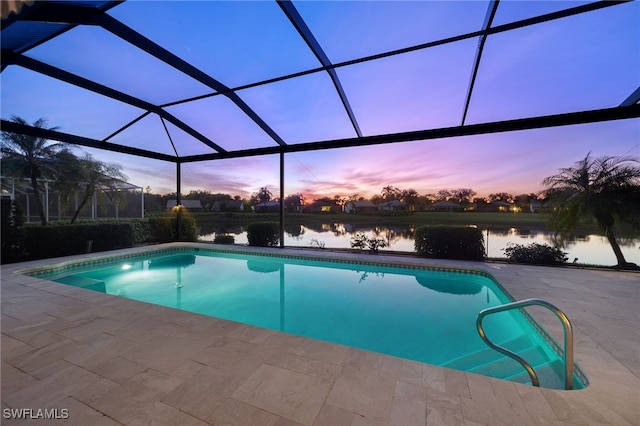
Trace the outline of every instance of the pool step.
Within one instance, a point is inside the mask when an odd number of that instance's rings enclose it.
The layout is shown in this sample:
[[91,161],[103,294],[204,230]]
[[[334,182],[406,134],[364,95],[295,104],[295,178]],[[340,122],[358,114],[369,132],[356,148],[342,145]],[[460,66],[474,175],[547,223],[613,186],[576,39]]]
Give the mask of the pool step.
[[104,281],[85,277],[78,275],[68,275],[54,280],[56,281],[65,284],[83,288],[106,293],[106,286]]
[[[525,376],[529,377],[524,368],[518,362],[511,358],[498,353],[499,359],[472,368],[467,371],[492,377],[501,378],[515,377],[524,372]],[[518,350],[516,353],[523,358],[526,362],[530,364],[537,374],[537,367],[544,365],[550,361],[548,357],[537,347],[531,346],[522,350]]]
[[[445,367],[526,384],[531,384],[531,380],[527,372],[518,362],[487,347],[487,348],[450,361],[441,366]],[[525,336],[501,343],[501,345],[516,353],[531,365],[538,376],[541,386],[556,389],[564,389],[564,366],[561,360],[550,360],[545,352],[540,348],[531,344],[530,340]]]
[[[442,365],[444,367],[465,371],[468,371],[478,366],[492,362],[501,357],[501,354],[487,346],[479,351],[454,359]],[[529,338],[525,336],[520,336],[520,337],[500,343],[500,345],[508,349],[517,353],[527,348],[531,347],[531,342]]]
[[[541,385],[546,388],[557,389],[565,389],[564,366],[564,362],[558,359],[544,363],[545,364],[533,366]],[[508,380],[520,383],[531,384],[531,379],[526,371],[504,378]]]

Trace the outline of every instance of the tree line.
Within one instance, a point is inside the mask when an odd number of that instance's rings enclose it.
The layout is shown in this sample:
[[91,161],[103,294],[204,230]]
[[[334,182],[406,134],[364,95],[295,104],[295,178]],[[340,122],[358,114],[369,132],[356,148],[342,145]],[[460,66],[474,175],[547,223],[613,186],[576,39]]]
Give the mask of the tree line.
[[[533,193],[514,195],[505,192],[493,193],[486,197],[476,197],[477,193],[472,189],[464,188],[449,190],[441,190],[436,193],[420,195],[415,189],[405,190],[389,185],[382,188],[381,192],[368,198],[356,193],[346,196],[338,195],[321,197],[309,200],[301,193],[295,193],[285,196],[284,203],[286,211],[301,211],[304,207],[314,203],[322,203],[341,207],[348,203],[360,201],[369,201],[375,205],[381,204],[390,201],[398,200],[404,203],[413,210],[418,211],[427,210],[437,202],[446,201],[455,203],[467,208],[499,201],[509,203],[525,211],[528,207],[530,202],[534,200],[540,200],[539,194]],[[212,193],[206,190],[193,190],[181,197],[185,199],[201,200],[204,210],[211,210],[216,203],[220,204],[230,200],[241,200],[245,205],[245,209],[250,209],[254,206],[270,202],[279,202],[280,198],[273,195],[272,191],[267,187],[261,187],[248,198],[220,193]],[[175,192],[169,194],[156,196],[162,199],[175,199]]]

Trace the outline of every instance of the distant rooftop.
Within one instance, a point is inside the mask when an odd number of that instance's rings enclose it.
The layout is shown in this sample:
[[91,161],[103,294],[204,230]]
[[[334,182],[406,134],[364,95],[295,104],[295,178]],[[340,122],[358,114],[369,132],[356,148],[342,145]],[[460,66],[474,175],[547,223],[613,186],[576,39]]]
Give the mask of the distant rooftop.
[[[199,200],[183,200],[185,199],[181,200],[181,205],[186,208],[189,209],[202,209],[201,201]],[[170,208],[176,207],[177,203],[178,202],[175,199],[171,200],[167,200],[167,209],[172,209]]]

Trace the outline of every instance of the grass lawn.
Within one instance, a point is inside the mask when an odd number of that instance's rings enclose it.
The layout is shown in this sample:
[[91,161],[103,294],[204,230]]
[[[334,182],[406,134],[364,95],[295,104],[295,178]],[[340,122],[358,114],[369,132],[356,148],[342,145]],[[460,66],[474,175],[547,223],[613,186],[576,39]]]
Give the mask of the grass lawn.
[[[392,225],[418,226],[423,225],[476,225],[482,227],[507,228],[515,227],[544,230],[549,229],[546,219],[542,214],[520,213],[465,212],[415,212],[402,215],[384,214],[375,215],[361,214],[331,213],[304,214],[304,213],[285,214],[285,223],[296,224],[338,223]],[[275,213],[218,213],[200,212],[194,214],[198,223],[206,222],[213,223],[235,223],[244,224],[259,221],[279,221],[279,215]]]

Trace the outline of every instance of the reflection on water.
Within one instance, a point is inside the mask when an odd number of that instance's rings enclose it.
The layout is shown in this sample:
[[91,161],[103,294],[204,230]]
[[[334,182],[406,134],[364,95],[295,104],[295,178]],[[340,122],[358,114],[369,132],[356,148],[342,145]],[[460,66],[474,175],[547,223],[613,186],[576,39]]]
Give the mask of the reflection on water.
[[[351,236],[361,233],[370,238],[381,238],[387,243],[386,250],[406,252],[414,252],[413,236],[415,228],[411,226],[379,226],[368,224],[361,225],[357,224],[335,223],[337,224],[321,224],[306,226],[290,226],[285,228],[285,246],[318,247],[321,242],[325,248],[350,248]],[[533,243],[555,245],[556,241],[552,232],[539,230],[508,228],[486,228],[482,230],[485,240],[485,248],[490,258],[505,258],[504,250],[510,243],[526,245]],[[565,240],[563,250],[567,252],[568,262],[610,266],[617,263],[610,245],[604,235],[575,235]],[[640,241],[626,238],[618,241],[627,261],[640,264]],[[221,233],[226,233],[234,236],[236,244],[247,244],[246,233],[241,226],[217,231]],[[202,241],[213,241],[216,231],[207,230],[211,233],[204,233],[198,238]]]
[[419,284],[425,287],[438,292],[459,295],[474,295],[479,293],[486,287],[475,281],[463,281],[459,280],[454,284],[452,279],[447,280],[445,279],[433,279],[430,277],[416,276],[416,279]]

